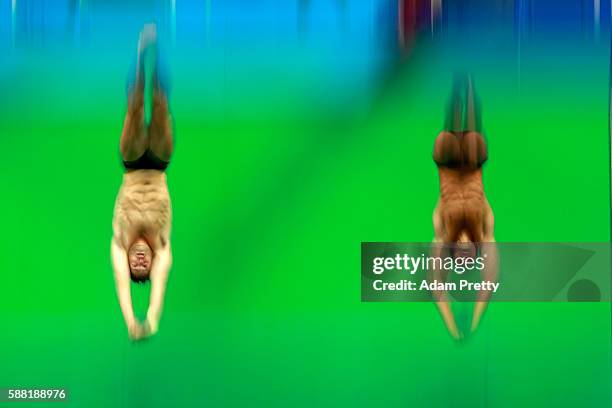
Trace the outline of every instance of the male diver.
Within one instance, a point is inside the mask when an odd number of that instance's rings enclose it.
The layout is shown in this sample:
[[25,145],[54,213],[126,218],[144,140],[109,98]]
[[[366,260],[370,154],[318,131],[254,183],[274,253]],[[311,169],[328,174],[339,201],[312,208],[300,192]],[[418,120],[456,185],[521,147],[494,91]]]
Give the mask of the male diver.
[[[450,256],[459,257],[483,257],[484,268],[480,273],[482,280],[493,282],[497,281],[498,265],[497,249],[494,236],[494,216],[483,189],[482,168],[488,156],[486,143],[481,131],[480,111],[476,98],[471,77],[457,77],[455,77],[453,93],[448,109],[445,128],[437,137],[434,145],[433,158],[438,168],[440,187],[439,199],[433,214],[434,240],[432,247],[432,255],[438,257]],[[447,328],[455,340],[463,337],[457,326],[446,291],[433,291],[433,296]],[[476,331],[489,300],[492,292],[482,289],[477,295],[472,318],[471,331]],[[444,271],[431,271],[430,277],[442,282],[446,277]],[[461,124],[465,112],[465,124]]]
[[[166,93],[160,79],[155,24],[144,25],[139,40],[135,77],[128,85],[128,105],[120,142],[120,149],[125,169],[123,181],[116,199],[114,211],[111,253],[117,292],[120,306],[128,331],[129,336],[133,341],[142,339],[157,333],[171,261],[170,233],[172,213],[165,172],[173,150],[172,125]],[[144,323],[140,323],[134,315],[130,289],[131,281],[142,282],[151,281],[149,304]],[[154,62],[152,85],[152,105],[150,124],[145,123],[144,97],[145,91],[145,59],[148,55]]]

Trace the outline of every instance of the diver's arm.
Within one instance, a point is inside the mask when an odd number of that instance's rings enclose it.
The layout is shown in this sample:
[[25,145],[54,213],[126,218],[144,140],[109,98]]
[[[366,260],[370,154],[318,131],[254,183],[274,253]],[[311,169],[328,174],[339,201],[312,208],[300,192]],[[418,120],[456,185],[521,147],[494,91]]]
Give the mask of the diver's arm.
[[[457,340],[461,338],[448,298],[447,290],[437,291],[432,291],[432,295],[445,324],[451,336]],[[439,212],[438,207],[436,207],[433,217],[434,231],[435,236],[430,251],[430,256],[436,258],[442,258],[445,246],[442,238],[443,236],[444,227]],[[428,281],[437,280],[443,283],[446,279],[445,271],[434,269],[428,272]]]
[[172,260],[170,245],[168,242],[164,247],[156,251],[150,275],[151,284],[151,288],[148,311],[147,310],[146,325],[147,335],[154,335],[158,330],[159,322],[161,315],[166,288],[168,273],[171,266]]
[[130,338],[136,340],[142,337],[144,333],[142,327],[135,318],[133,309],[130,288],[130,276],[127,253],[119,244],[114,237],[111,244],[111,252],[116,288],[120,306],[128,331]]
[[[480,256],[484,258],[484,267],[480,274],[483,281],[497,282],[499,269],[498,258],[498,250],[494,235],[494,215],[488,203],[487,202],[485,212],[485,217],[483,225],[483,241],[480,245]],[[476,330],[485,311],[491,296],[491,292],[482,290],[478,292],[473,314],[471,329],[472,331]]]

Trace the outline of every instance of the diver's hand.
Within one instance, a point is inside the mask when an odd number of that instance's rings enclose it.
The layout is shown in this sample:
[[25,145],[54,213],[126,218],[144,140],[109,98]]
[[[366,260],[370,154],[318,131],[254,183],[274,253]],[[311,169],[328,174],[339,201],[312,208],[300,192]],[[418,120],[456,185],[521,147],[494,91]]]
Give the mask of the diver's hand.
[[144,324],[144,328],[145,334],[148,337],[155,335],[158,331],[158,323],[155,319],[149,318],[147,318]]
[[454,338],[454,340],[458,341],[462,340],[464,336],[463,335],[458,329],[456,326],[451,326],[450,328],[449,326],[449,331],[450,335]]
[[146,331],[144,326],[137,321],[134,321],[134,322],[128,325],[128,333],[131,341],[137,341],[141,340],[146,337]]

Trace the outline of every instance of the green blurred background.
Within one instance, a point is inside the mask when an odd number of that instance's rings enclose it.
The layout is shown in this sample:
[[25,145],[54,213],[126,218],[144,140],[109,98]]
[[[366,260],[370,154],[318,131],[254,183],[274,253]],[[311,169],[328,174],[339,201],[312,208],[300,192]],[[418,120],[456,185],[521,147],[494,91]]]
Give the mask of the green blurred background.
[[[558,31],[542,23],[529,32],[515,15],[518,2],[466,2],[468,22],[443,13],[418,29],[414,44],[399,50],[394,42],[395,2],[296,2],[191,2],[168,9],[166,2],[133,2],[131,6],[78,1],[77,16],[53,25],[62,8],[52,9],[49,2],[16,2],[17,8],[2,17],[14,25],[4,32],[0,74],[0,206],[4,214],[0,261],[0,387],[41,386],[67,387],[74,407],[270,406],[540,407],[544,406],[605,407],[611,403],[610,303],[492,303],[479,331],[461,344],[450,339],[433,303],[360,303],[360,242],[365,241],[428,242],[432,237],[431,215],[437,199],[437,174],[430,151],[441,126],[453,74],[457,69],[472,72],[481,101],[491,157],[484,170],[486,191],[496,217],[496,239],[501,242],[609,242],[608,45],[605,35],[560,18]],[[167,176],[175,213],[172,237],[174,260],[159,334],[146,343],[130,344],[115,295],[109,251],[113,205],[122,178],[118,145],[126,102],[124,85],[141,24],[157,17],[172,76],[171,104],[176,125],[176,152]],[[140,315],[146,311],[147,287],[133,288]],[[555,21],[552,2],[540,1],[545,22]]]

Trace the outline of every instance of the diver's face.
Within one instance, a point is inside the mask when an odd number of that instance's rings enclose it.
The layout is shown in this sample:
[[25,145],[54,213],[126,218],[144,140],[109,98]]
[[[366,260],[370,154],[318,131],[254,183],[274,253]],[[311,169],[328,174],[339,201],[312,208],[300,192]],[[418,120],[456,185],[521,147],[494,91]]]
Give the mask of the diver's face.
[[477,254],[476,247],[473,243],[458,243],[455,248],[453,253],[455,258],[476,258]]
[[454,249],[454,257],[457,258],[461,257],[466,258],[476,258],[477,254],[477,250],[476,245],[472,242],[463,233]]
[[131,270],[132,274],[137,277],[144,277],[148,276],[152,262],[152,250],[146,242],[142,241],[136,241],[131,247],[129,251],[128,258],[129,265]]

